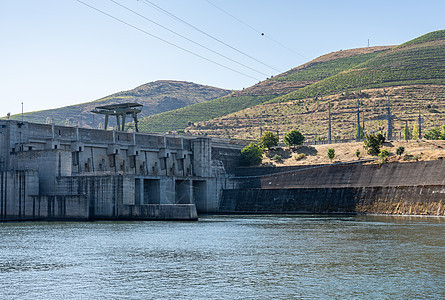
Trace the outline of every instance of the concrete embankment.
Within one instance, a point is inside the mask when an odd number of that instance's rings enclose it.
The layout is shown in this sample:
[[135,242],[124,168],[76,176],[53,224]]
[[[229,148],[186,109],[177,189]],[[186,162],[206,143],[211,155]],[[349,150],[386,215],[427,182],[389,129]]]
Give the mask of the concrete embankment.
[[[275,169],[274,174],[259,176],[243,176],[237,177],[239,189],[224,190],[220,205],[220,212],[253,213],[370,213],[445,216],[445,161],[429,161],[423,162],[390,164],[380,165],[364,165],[358,164],[342,165],[309,166],[292,170],[287,169],[282,171]],[[255,169],[243,170],[244,174],[255,173]]]

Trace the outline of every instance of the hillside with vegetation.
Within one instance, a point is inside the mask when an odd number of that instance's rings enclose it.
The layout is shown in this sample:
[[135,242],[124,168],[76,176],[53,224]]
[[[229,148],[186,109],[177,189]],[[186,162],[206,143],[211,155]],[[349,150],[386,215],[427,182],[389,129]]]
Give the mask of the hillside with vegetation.
[[282,136],[296,127],[305,134],[310,141],[328,139],[329,107],[331,111],[331,127],[332,139],[355,139],[357,130],[357,109],[359,105],[360,117],[360,128],[364,125],[366,133],[377,132],[385,133],[388,129],[388,108],[391,113],[394,138],[404,138],[405,126],[411,131],[420,129],[423,134],[429,129],[443,125],[445,121],[445,30],[430,33],[396,47],[371,53],[364,53],[358,57],[354,56],[346,60],[343,56],[346,51],[339,51],[329,55],[339,57],[323,65],[332,69],[324,69],[316,64],[301,69],[307,71],[312,68],[312,72],[308,73],[291,71],[275,77],[270,80],[285,82],[292,79],[305,80],[320,80],[284,95],[276,97],[265,103],[205,122],[200,122],[186,128],[186,132],[222,137],[241,138],[257,140],[264,131],[272,131]]
[[[144,106],[142,111],[138,116],[141,118],[194,104],[208,101],[231,93],[231,91],[214,87],[202,85],[190,82],[164,80],[160,80],[139,86],[131,90],[119,92],[94,101],[54,109],[32,112],[24,114],[24,121],[40,123],[53,122],[58,125],[71,124],[69,125],[78,124],[83,127],[96,127],[103,120],[103,116],[99,115],[94,116],[91,112],[96,106],[100,106],[130,102],[140,103]],[[114,118],[110,118],[110,127],[115,124]],[[21,115],[14,115],[11,119],[21,119]]]
[[333,53],[322,56],[310,62],[281,74],[261,82],[251,87],[236,91],[231,94],[221,98],[156,115],[151,116],[141,120],[140,128],[147,132],[165,132],[174,131],[181,132],[188,127],[193,125],[195,129],[200,129],[200,123],[225,116],[242,110],[260,105],[276,98],[299,90],[335,74],[342,72],[362,63],[393,47],[387,46],[385,47],[375,47],[347,50]]
[[273,100],[273,102],[283,102],[287,101],[334,94],[364,89],[389,87],[419,84],[445,84],[445,29],[425,35],[394,48],[389,51],[385,51],[374,57],[349,69],[326,78],[316,83]]

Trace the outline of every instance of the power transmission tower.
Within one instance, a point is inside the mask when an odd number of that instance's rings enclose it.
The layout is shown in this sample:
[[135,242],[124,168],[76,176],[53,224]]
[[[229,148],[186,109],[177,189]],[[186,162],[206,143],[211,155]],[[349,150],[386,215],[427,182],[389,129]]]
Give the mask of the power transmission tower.
[[360,101],[358,98],[357,103],[357,127],[356,140],[359,141],[360,139],[360,109],[359,111],[360,107]]
[[365,113],[363,110],[362,121],[362,125],[363,139],[365,136]]
[[421,130],[422,126],[421,123],[422,125],[421,111],[421,106],[419,103],[419,109],[418,124],[418,137],[419,141],[421,139],[422,129]]
[[389,96],[387,98],[387,106],[388,114],[387,118],[388,124],[388,128],[387,139],[390,140],[392,139],[392,119],[390,107]]
[[329,101],[328,108],[329,115],[328,130],[328,142],[330,145],[332,141],[331,134],[331,105]]

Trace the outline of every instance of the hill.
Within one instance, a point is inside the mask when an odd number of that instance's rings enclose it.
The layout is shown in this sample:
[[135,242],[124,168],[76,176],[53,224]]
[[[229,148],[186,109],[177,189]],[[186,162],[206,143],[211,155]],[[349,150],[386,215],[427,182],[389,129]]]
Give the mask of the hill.
[[[131,90],[119,92],[94,101],[53,109],[26,113],[24,116],[25,121],[40,123],[44,123],[48,120],[53,120],[57,124],[65,124],[67,120],[72,124],[79,122],[81,127],[95,127],[103,117],[101,116],[95,116],[90,112],[97,106],[116,104],[126,102],[136,102],[145,106],[139,116],[141,118],[194,104],[203,102],[229,94],[231,91],[214,87],[196,84],[197,83],[178,81],[160,80],[139,86]],[[109,126],[113,126],[115,121],[111,117]],[[22,115],[14,115],[12,119],[19,119]]]
[[158,115],[154,115],[141,120],[140,127],[143,131],[154,132],[181,131],[192,124],[222,117],[235,112],[262,104],[276,98],[299,90],[335,74],[342,72],[369,60],[375,57],[379,54],[392,48],[392,46],[386,46],[384,47],[373,47],[349,50],[337,52],[325,55],[303,65],[261,82],[253,86],[220,98],[210,101],[163,113]]
[[445,29],[427,34],[378,55],[362,63],[324,79],[316,83],[273,100],[273,102],[281,102],[312,97],[316,97],[361,89],[365,89],[418,84],[445,84]]
[[308,81],[312,79],[316,82],[274,98],[265,103],[224,116],[188,127],[186,131],[195,134],[204,134],[223,137],[258,139],[262,131],[278,132],[281,136],[292,129],[298,128],[311,140],[326,140],[328,133],[328,110],[331,105],[332,139],[350,139],[355,138],[357,119],[357,105],[360,104],[360,127],[365,122],[365,132],[387,132],[387,113],[389,104],[393,123],[393,137],[401,138],[406,125],[412,130],[414,125],[418,126],[418,114],[421,113],[423,133],[432,128],[444,124],[445,118],[445,31],[437,31],[425,35],[396,47],[355,56],[342,57],[351,50],[332,53],[326,57],[338,57],[323,64],[312,64],[294,69],[270,80],[281,81],[293,80]]

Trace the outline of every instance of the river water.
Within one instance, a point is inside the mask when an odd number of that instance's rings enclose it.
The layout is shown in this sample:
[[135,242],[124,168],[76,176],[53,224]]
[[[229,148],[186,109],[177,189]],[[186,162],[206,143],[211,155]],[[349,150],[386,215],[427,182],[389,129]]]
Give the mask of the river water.
[[0,224],[0,299],[315,299],[445,299],[445,218],[366,216],[268,216],[202,216],[198,222],[98,222],[10,223]]

